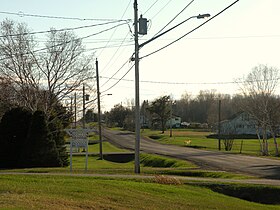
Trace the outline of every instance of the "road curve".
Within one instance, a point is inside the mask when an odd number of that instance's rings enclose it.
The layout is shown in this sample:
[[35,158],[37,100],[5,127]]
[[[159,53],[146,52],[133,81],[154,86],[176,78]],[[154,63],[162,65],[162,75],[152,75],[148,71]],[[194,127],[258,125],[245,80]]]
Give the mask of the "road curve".
[[[141,138],[140,145],[140,150],[147,153],[156,154],[187,160],[193,162],[199,166],[203,168],[233,172],[237,172],[249,174],[260,177],[270,179],[280,179],[280,160],[257,157],[235,154],[229,154],[224,152],[212,151],[207,151],[203,150],[177,146],[169,145],[164,145],[151,140],[145,138]],[[104,128],[103,135],[108,141],[117,146],[131,150],[134,150],[135,140],[135,134],[131,132],[117,131],[109,130]]]

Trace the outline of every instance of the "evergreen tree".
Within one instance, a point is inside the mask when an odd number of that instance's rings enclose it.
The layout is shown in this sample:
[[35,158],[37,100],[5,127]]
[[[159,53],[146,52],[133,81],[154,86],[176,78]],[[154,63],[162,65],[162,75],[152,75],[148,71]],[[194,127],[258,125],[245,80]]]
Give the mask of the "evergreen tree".
[[20,167],[19,162],[21,155],[22,149],[26,142],[27,138],[28,130],[32,114],[28,111],[22,108],[13,108],[5,113],[1,120],[0,127],[0,168],[11,168]]
[[51,137],[50,132],[48,128],[45,114],[41,111],[37,111],[33,114],[32,118],[25,147],[23,155],[24,159],[22,160],[25,167],[50,167],[61,166],[59,156],[59,154],[57,150],[55,141]]

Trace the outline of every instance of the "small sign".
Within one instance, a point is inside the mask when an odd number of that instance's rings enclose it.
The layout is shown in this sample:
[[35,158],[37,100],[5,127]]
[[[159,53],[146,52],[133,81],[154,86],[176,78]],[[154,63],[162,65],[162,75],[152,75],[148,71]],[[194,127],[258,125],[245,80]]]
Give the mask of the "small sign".
[[88,140],[87,138],[89,134],[95,131],[96,130],[90,129],[65,129],[65,130],[70,137],[71,137],[70,142],[70,172],[72,172],[72,159],[73,147],[80,148],[80,147],[85,148],[86,152],[86,157],[85,170],[87,170],[88,160]]

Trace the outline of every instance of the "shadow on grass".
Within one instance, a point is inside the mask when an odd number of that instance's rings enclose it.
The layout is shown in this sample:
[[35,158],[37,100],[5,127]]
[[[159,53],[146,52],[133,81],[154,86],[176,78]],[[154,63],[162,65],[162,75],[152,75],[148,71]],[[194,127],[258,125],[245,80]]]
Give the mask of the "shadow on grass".
[[109,162],[123,163],[127,163],[133,160],[134,160],[134,154],[104,154],[103,156],[104,160],[111,161]]
[[254,202],[264,204],[268,204],[279,205],[280,203],[280,188],[274,187],[261,186],[257,186],[245,185],[246,186],[240,185],[234,185],[211,184],[207,185],[203,185],[206,187],[210,189],[215,192],[223,194],[229,196],[234,197],[252,202]]

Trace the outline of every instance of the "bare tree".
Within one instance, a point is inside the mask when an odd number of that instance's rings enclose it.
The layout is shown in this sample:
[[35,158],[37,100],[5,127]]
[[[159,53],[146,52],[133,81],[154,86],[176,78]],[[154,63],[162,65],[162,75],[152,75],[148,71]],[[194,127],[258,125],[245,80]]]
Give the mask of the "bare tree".
[[73,32],[69,31],[58,31],[51,29],[47,37],[47,41],[44,48],[38,50],[38,44],[35,40],[32,34],[25,24],[19,23],[9,20],[4,20],[0,26],[0,54],[1,58],[0,63],[0,74],[11,81],[14,85],[14,89],[18,94],[18,103],[34,111],[40,108],[44,110],[47,114],[52,112],[53,105],[63,99],[88,79],[93,77],[91,61],[90,57],[84,55],[84,48],[81,40],[77,38]]
[[275,97],[275,91],[278,84],[279,73],[278,69],[273,67],[269,67],[265,65],[259,65],[252,70],[244,80],[240,88],[244,97],[244,100],[239,100],[241,101],[240,105],[242,109],[248,113],[256,122],[256,130],[260,140],[261,140],[261,151],[263,155],[268,155],[268,143],[267,139],[269,132],[271,128],[276,126],[276,124],[272,125],[271,123],[277,123],[274,119],[275,113],[278,111],[274,109],[275,105],[272,102],[271,98]]

